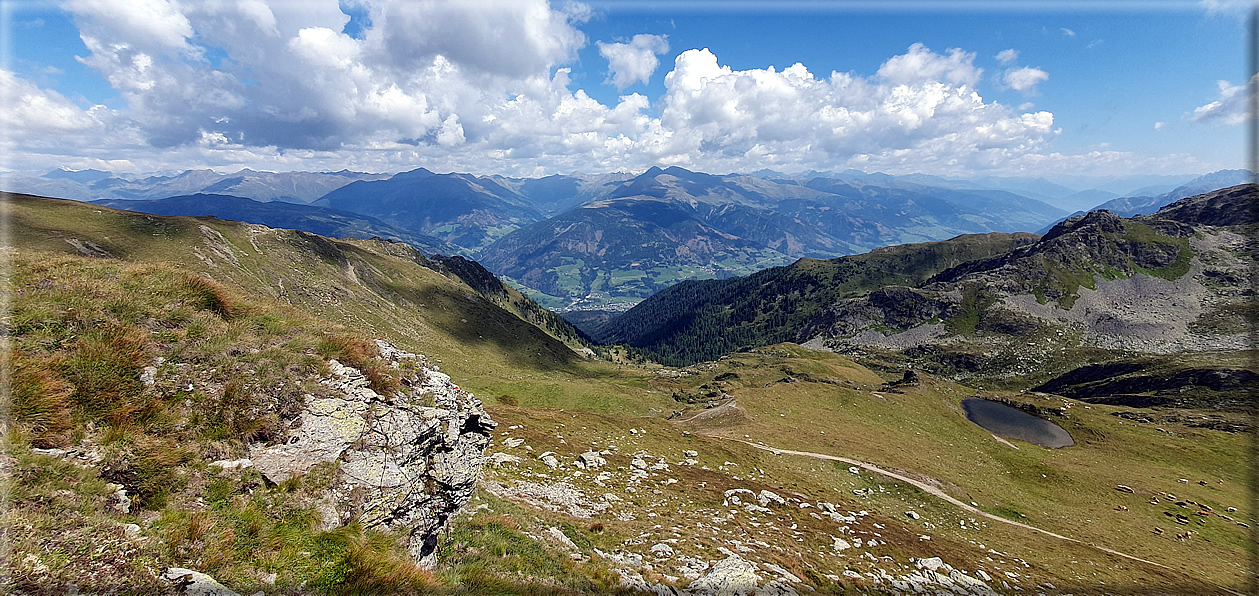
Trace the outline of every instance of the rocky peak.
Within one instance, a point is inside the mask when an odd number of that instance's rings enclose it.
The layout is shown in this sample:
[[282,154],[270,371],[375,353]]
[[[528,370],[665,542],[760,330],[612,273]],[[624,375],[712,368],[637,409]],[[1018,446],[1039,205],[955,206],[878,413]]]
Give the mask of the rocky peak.
[[404,380],[405,390],[393,396],[381,395],[369,388],[367,378],[360,371],[333,360],[329,362],[330,375],[321,382],[330,390],[322,397],[307,395],[299,417],[276,445],[255,445],[249,454],[254,466],[271,482],[277,483],[307,473],[319,465],[335,465],[334,478],[318,504],[326,530],[355,520],[367,527],[377,526],[410,532],[409,550],[419,564],[431,567],[436,561],[437,536],[449,518],[470,499],[485,460],[484,453],[496,424],[485,412],[480,401],[456,385],[422,356],[406,352],[378,339],[381,357],[400,371],[410,371]]
[[1105,233],[1121,233],[1123,229],[1123,218],[1107,210],[1101,209],[1068,218],[1054,226],[1042,237],[1041,241],[1046,242],[1069,232],[1078,231],[1084,231],[1089,228],[1094,228],[1096,232]]

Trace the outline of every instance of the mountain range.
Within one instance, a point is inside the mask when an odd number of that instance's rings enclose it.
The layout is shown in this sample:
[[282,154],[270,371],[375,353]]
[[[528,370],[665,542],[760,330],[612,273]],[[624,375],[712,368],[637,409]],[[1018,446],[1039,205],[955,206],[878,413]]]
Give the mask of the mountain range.
[[[532,179],[435,172],[422,168],[389,176],[349,172],[276,174],[246,170],[230,175],[203,170],[143,178],[119,178],[104,172],[58,170],[37,178],[5,179],[7,187],[79,199],[130,200],[112,205],[156,213],[211,215],[338,236],[397,238],[431,253],[458,254],[475,259],[544,306],[558,310],[623,309],[679,281],[740,276],[805,257],[826,258],[863,253],[880,246],[940,240],[964,234],[1046,230],[1068,214],[1052,204],[1067,205],[1100,199],[1124,215],[1237,181],[1244,171],[1221,171],[1152,197],[1120,197],[1099,188],[1080,191],[1040,178],[950,178],[922,175],[895,176],[854,171],[787,176],[767,170],[754,175],[716,175],[672,167],[654,167],[640,174],[560,175]],[[1111,189],[1125,183],[1158,189],[1177,177],[1148,177],[1106,181]],[[241,201],[246,198],[267,203],[266,207]]]
[[[627,343],[654,335],[664,345],[691,320],[740,331],[731,353],[689,366],[663,366],[632,345],[594,345],[468,258],[427,256],[403,241],[342,239],[215,218],[151,215],[80,202],[0,194],[10,228],[10,384],[7,586],[22,593],[435,593],[508,594],[919,593],[1235,593],[1247,580],[1246,468],[1249,389],[1258,379],[1244,339],[1255,309],[1249,303],[1253,185],[1183,199],[1152,216],[1125,219],[1104,211],[1067,220],[1045,235],[990,232],[824,260],[807,259],[748,278],[686,282],[645,301],[617,328]],[[1069,446],[1052,448],[972,420],[975,401],[1017,408],[1070,437]],[[783,329],[815,349],[773,339]],[[669,197],[608,198],[675,205]]]

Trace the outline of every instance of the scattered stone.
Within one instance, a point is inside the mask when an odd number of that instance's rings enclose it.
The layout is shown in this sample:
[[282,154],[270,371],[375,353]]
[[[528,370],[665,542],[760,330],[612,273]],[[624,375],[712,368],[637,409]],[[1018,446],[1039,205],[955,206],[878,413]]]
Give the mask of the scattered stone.
[[557,527],[548,527],[547,531],[551,537],[571,551],[580,551],[574,542],[565,535],[561,529]]
[[770,502],[776,505],[786,505],[786,500],[780,496],[768,490],[762,490],[755,496],[762,506],[769,506]]
[[663,559],[672,557],[675,553],[673,548],[669,544],[663,543],[657,543],[650,548],[650,552],[658,558]]
[[169,568],[161,577],[166,580],[171,582],[175,593],[191,596],[240,596],[239,594],[229,589],[208,575],[195,571],[183,568]]
[[908,511],[904,514],[911,519],[915,520],[919,520],[920,519],[920,515],[913,511]]
[[113,501],[111,508],[116,512],[120,514],[130,514],[131,501],[126,492],[125,488],[121,485],[111,483],[107,483],[106,488],[113,491],[112,495]]
[[523,460],[518,456],[502,452],[495,452],[486,460],[490,465],[499,466],[509,464],[518,464]]
[[509,449],[512,449],[519,446],[524,443],[524,438],[510,438],[510,437],[503,440],[503,445]]
[[243,459],[231,460],[218,460],[210,463],[209,465],[221,468],[225,470],[242,470],[248,468],[253,467],[253,462],[247,458],[241,458]]
[[134,539],[141,537],[141,529],[139,525],[131,523],[123,525],[124,534],[127,538]]
[[918,568],[932,571],[936,571],[945,567],[947,572],[952,568],[945,564],[940,557],[920,558],[915,563]]
[[556,469],[560,463],[554,452],[548,451],[538,456],[538,459],[550,469]]
[[140,381],[147,387],[151,387],[155,385],[156,382],[157,366],[145,366],[139,378]]
[[606,459],[598,452],[592,450],[581,454],[577,457],[577,462],[581,467],[588,468],[596,468],[601,467],[607,464]]
[[684,457],[689,458],[697,458],[699,454],[697,451],[691,450],[684,450],[683,453]]
[[1135,490],[1128,486],[1120,484],[1116,486],[1116,490],[1123,492],[1131,493],[1135,494]]
[[631,569],[619,569],[614,569],[621,578],[621,587],[638,592],[642,592],[659,596],[678,596],[678,591],[673,587],[661,584],[647,582],[640,573]]
[[596,503],[590,501],[582,491],[564,482],[548,485],[525,481],[519,482],[509,487],[492,481],[487,481],[482,484],[487,491],[497,496],[510,500],[522,500],[532,505],[552,511],[564,513],[577,518],[588,518],[609,508],[610,504],[606,502]]

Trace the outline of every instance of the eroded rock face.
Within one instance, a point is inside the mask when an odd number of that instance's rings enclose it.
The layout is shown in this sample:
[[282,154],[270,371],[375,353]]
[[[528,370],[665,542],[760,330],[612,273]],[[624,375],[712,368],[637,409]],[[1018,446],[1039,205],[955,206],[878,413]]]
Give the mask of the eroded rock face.
[[322,382],[329,387],[328,396],[308,396],[299,420],[280,443],[272,446],[257,445],[250,452],[250,461],[269,481],[277,483],[305,474],[320,463],[336,463],[336,474],[320,504],[326,526],[333,527],[356,520],[367,527],[376,526],[410,530],[410,551],[419,564],[431,567],[436,561],[437,535],[450,517],[470,499],[485,460],[484,453],[495,425],[476,398],[458,387],[421,356],[401,351],[389,343],[378,341],[382,358],[396,367],[413,371],[402,394],[383,396],[370,389],[365,375],[332,359],[329,364],[331,375]]

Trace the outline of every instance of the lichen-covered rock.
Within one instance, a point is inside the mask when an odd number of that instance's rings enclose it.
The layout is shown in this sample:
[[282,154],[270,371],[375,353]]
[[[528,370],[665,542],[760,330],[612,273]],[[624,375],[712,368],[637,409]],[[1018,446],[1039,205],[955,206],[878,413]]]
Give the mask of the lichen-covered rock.
[[239,596],[239,594],[224,586],[209,575],[184,568],[170,568],[161,576],[171,583],[175,593],[191,596]]
[[248,458],[269,481],[278,483],[306,473],[320,463],[336,463],[336,475],[322,502],[326,526],[356,520],[367,527],[376,526],[410,531],[410,551],[420,565],[434,565],[438,534],[449,518],[470,499],[485,460],[484,451],[491,441],[490,431],[496,426],[473,395],[460,389],[421,356],[408,353],[379,340],[381,357],[401,371],[415,371],[404,381],[405,391],[397,396],[381,396],[371,389],[362,372],[331,360],[329,377],[322,382],[329,388],[326,396],[308,396],[299,420],[278,445],[253,447]]
[[761,579],[756,572],[756,565],[732,553],[725,559],[714,563],[709,572],[698,580],[692,582],[688,588],[688,592],[696,594],[717,596],[740,595],[749,596],[756,593]]

